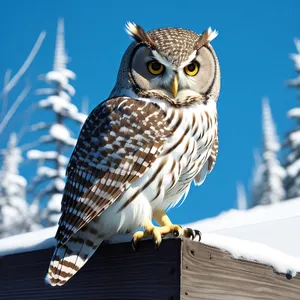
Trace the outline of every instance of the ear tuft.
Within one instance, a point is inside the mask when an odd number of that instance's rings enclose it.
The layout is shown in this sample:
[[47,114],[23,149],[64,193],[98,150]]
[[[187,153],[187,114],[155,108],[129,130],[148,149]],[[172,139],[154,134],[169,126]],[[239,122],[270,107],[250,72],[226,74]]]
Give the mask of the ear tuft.
[[145,43],[151,47],[152,48],[156,48],[156,46],[154,42],[150,37],[144,30],[142,27],[136,24],[131,22],[127,22],[125,26],[125,29],[126,31],[136,42],[141,43]]
[[208,31],[208,41],[210,42],[218,36],[218,32],[217,30],[213,30],[213,32],[210,26],[207,31]]
[[209,43],[218,36],[218,32],[215,30],[212,31],[211,27],[208,28],[208,29],[204,31],[200,37],[196,42],[194,48],[196,50],[200,49],[203,46]]

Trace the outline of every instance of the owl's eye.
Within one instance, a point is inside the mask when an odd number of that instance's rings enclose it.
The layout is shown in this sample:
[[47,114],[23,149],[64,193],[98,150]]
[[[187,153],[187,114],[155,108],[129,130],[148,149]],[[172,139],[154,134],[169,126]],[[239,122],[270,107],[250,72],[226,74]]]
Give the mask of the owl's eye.
[[193,62],[189,64],[190,65],[185,66],[184,70],[186,74],[190,76],[194,76],[198,73],[199,69],[199,64],[197,62]]
[[158,75],[162,73],[164,70],[164,66],[158,62],[156,61],[150,61],[147,65],[149,72],[154,75]]

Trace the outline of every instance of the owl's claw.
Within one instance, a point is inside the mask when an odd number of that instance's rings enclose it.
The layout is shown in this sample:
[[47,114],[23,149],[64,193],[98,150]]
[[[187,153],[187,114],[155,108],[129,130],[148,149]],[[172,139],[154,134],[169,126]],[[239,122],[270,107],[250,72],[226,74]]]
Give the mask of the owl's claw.
[[202,235],[200,231],[195,229],[187,228],[186,229],[185,227],[183,236],[190,239],[194,241],[197,237],[198,238],[198,242],[202,241],[201,240],[201,237]]
[[157,249],[158,249],[161,243],[163,236],[172,232],[170,228],[167,226],[163,226],[161,227],[155,226],[151,223],[152,224],[148,223],[143,227],[145,227],[146,231],[138,231],[134,233],[132,240],[132,247],[135,251],[137,250],[139,241],[150,236],[152,236],[154,241],[155,247]]
[[139,248],[139,241],[136,241],[132,238],[131,244],[134,251],[137,251]]

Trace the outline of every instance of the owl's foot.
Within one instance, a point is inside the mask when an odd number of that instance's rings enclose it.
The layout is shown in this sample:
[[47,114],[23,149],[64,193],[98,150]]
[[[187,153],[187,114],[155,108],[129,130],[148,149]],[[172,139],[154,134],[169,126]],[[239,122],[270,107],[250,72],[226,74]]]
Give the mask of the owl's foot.
[[200,243],[201,237],[201,233],[199,230],[195,230],[190,228],[184,228],[183,230],[182,226],[178,225],[174,225],[166,214],[163,210],[155,210],[153,213],[153,217],[157,223],[165,227],[167,226],[169,229],[169,233],[171,233],[176,237],[180,237],[182,236],[193,240],[197,239]]
[[162,239],[163,236],[170,233],[170,228],[166,226],[158,227],[159,226],[154,226],[151,221],[147,221],[144,225],[145,231],[138,231],[134,233],[132,240],[132,246],[134,250],[138,250],[139,241],[148,237],[152,236],[155,244],[155,248],[158,249],[161,243]]
[[162,237],[168,234],[172,234],[176,237],[185,237],[194,240],[197,238],[200,243],[201,237],[201,233],[199,230],[195,230],[188,228],[183,229],[182,226],[173,224],[172,223],[164,211],[160,211],[156,210],[153,214],[153,217],[158,224],[162,226],[154,226],[151,220],[147,220],[144,225],[145,231],[138,231],[133,235],[132,242],[132,246],[134,250],[137,250],[139,241],[148,237],[152,236],[155,244],[156,250],[161,245]]

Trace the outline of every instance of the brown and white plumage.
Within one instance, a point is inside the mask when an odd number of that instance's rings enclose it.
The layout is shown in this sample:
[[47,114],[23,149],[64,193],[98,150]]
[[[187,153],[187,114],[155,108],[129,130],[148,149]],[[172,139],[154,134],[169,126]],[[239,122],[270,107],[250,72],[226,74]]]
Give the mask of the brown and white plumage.
[[[108,99],[97,106],[89,116],[82,129],[67,169],[67,179],[62,202],[62,214],[56,236],[57,244],[48,272],[48,281],[53,285],[62,285],[80,269],[95,251],[102,241],[120,233],[132,232],[143,225],[147,219],[151,219],[154,211],[161,211],[176,204],[187,192],[192,181],[199,185],[203,182],[207,173],[211,171],[215,163],[218,147],[216,100],[218,96],[220,75],[217,59],[209,43],[215,33],[209,30],[200,35],[187,30],[175,28],[153,30],[147,33],[140,27],[130,23],[127,28],[135,40],[125,53],[121,65],[116,86]],[[156,76],[147,75],[142,65],[146,56],[164,65],[165,71],[159,81]],[[191,60],[201,60],[201,68],[195,78],[183,78],[182,70]],[[175,75],[178,92],[174,92]]]

